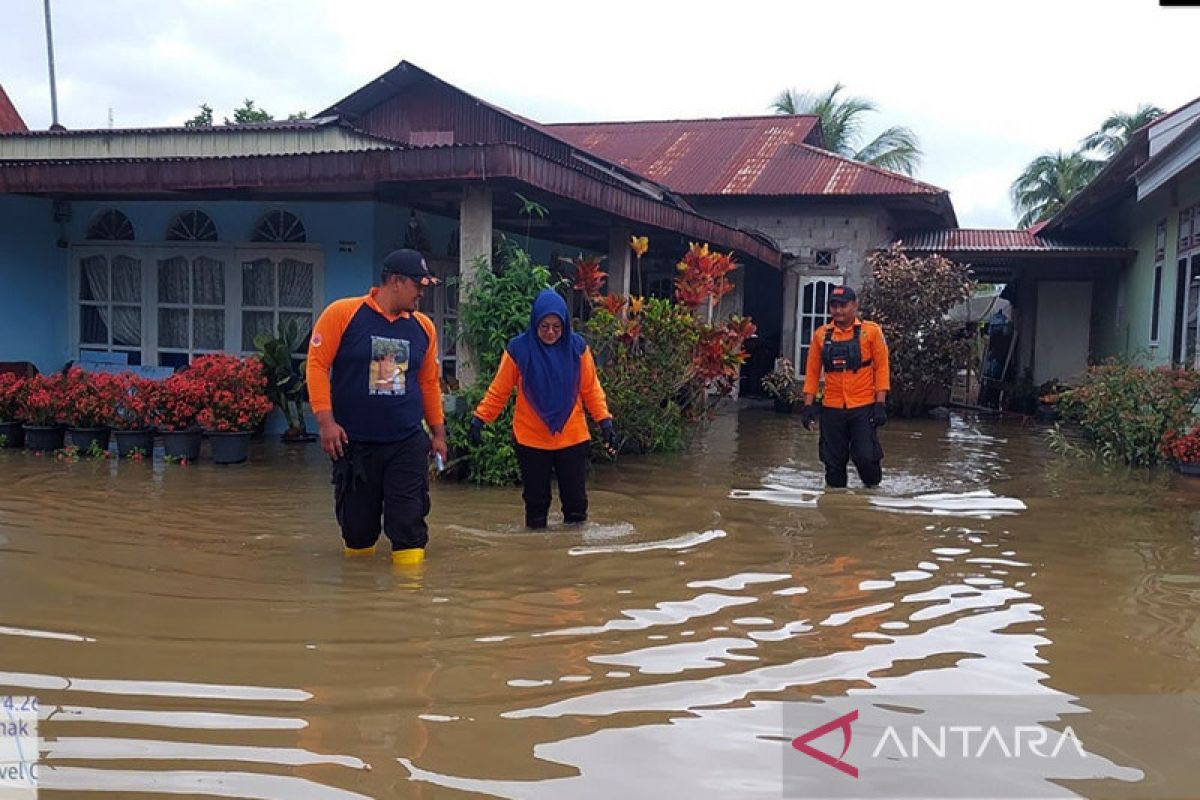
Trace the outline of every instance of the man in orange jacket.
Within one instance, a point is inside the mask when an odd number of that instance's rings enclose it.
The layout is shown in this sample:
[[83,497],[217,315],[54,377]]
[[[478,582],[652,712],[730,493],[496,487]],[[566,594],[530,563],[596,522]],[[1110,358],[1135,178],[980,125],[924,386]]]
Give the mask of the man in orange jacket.
[[825,467],[826,485],[843,489],[847,484],[847,464],[851,458],[864,485],[872,488],[882,480],[882,450],[876,429],[886,423],[886,395],[890,388],[888,349],[881,327],[875,323],[859,319],[856,293],[851,287],[837,286],[830,291],[829,310],[832,321],[815,330],[809,351],[805,373],[803,423],[810,430],[817,419],[818,410],[814,403],[822,371],[825,379],[825,389],[820,414],[819,456]]
[[367,295],[336,300],[319,316],[310,341],[306,376],[310,403],[319,424],[321,448],[331,457],[336,512],[347,556],[372,555],[382,528],[392,547],[392,562],[400,566],[422,563],[429,534],[425,519],[430,509],[427,462],[431,454],[447,457],[436,332],[433,321],[416,309],[426,287],[439,283],[418,251],[403,248],[387,255],[381,265],[378,283]]

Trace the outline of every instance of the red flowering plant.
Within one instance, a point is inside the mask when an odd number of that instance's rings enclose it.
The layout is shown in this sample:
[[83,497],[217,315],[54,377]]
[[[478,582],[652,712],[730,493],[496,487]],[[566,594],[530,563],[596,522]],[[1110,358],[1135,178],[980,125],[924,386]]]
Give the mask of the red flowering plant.
[[197,418],[206,399],[207,386],[189,371],[174,373],[164,380],[156,391],[155,401],[151,406],[148,420],[154,428],[167,432],[178,432],[194,430],[198,428]]
[[21,419],[21,410],[24,399],[29,389],[29,382],[25,377],[11,373],[0,374],[0,422],[15,422]]
[[581,255],[572,260],[575,267],[575,279],[573,287],[576,291],[583,292],[588,299],[594,302],[600,296],[600,292],[608,274],[600,269],[601,258],[593,255],[585,256]]
[[123,382],[119,376],[109,373],[88,373],[77,367],[69,370],[61,381],[64,405],[62,421],[74,428],[101,428],[111,426],[123,392]]
[[115,429],[129,431],[139,431],[154,428],[163,383],[138,376],[127,372],[118,376],[118,396],[111,425]]
[[36,426],[54,426],[64,424],[66,412],[65,389],[66,377],[60,373],[49,375],[37,375],[27,380],[25,392],[17,411],[17,417],[27,425]]
[[1200,463],[1200,424],[1185,433],[1173,431],[1167,433],[1163,438],[1161,445],[1162,452],[1165,457],[1177,463],[1183,464],[1190,463]]
[[199,357],[192,365],[189,373],[206,388],[206,395],[195,420],[205,430],[217,432],[241,432],[254,430],[275,406],[265,392],[267,377],[261,361],[256,357],[242,358],[224,353]]

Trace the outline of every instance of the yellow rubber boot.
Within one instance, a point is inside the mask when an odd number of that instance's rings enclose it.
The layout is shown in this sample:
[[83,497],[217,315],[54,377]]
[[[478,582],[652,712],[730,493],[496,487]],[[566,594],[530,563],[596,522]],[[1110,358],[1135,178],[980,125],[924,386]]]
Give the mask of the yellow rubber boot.
[[423,563],[425,554],[424,548],[409,548],[407,549],[395,550],[392,554],[392,563],[396,566],[415,566]]
[[376,549],[375,545],[364,548],[351,548],[344,545],[343,552],[346,557],[361,557],[374,555]]

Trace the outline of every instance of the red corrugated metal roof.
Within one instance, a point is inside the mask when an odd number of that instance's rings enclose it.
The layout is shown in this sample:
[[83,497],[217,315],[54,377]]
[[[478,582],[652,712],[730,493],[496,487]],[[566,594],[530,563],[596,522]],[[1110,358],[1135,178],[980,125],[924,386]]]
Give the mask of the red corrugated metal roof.
[[911,178],[841,157],[820,148],[819,119],[811,115],[612,123],[559,124],[544,126],[550,131],[580,147],[620,163],[684,195],[711,196],[733,195],[800,196],[945,194],[944,190]]
[[0,84],[0,133],[13,132],[27,132],[28,128],[4,90]]
[[1115,245],[1083,245],[1037,236],[1031,230],[981,229],[945,229],[908,234],[902,238],[902,248],[911,251],[956,252],[1101,252],[1124,252],[1125,248]]

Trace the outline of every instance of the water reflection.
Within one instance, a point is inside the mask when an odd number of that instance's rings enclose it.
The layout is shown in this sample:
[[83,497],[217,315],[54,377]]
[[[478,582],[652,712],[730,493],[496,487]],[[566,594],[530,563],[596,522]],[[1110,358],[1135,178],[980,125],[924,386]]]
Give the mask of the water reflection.
[[[1186,692],[1200,685],[1194,607],[1200,596],[1200,493],[1177,477],[1136,475],[1047,460],[1037,431],[968,419],[890,425],[883,433],[888,477],[880,489],[825,492],[812,436],[788,418],[751,410],[721,418],[688,456],[649,458],[594,470],[591,524],[530,534],[519,529],[517,493],[458,486],[435,487],[431,554],[419,581],[392,574],[384,560],[342,561],[330,516],[326,468],[316,449],[274,447],[243,467],[46,463],[18,453],[0,452],[0,691],[37,693],[43,702],[44,787],[60,792],[279,798],[434,796],[458,791],[506,797],[710,796],[777,797],[789,738],[783,711],[809,698],[928,694]],[[1042,796],[1084,794],[1031,776]],[[1099,772],[1112,781],[1132,779],[1116,760]]]

